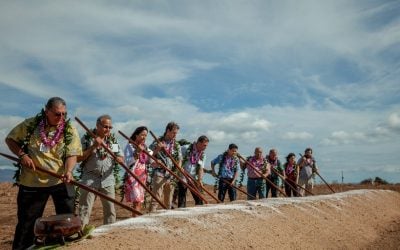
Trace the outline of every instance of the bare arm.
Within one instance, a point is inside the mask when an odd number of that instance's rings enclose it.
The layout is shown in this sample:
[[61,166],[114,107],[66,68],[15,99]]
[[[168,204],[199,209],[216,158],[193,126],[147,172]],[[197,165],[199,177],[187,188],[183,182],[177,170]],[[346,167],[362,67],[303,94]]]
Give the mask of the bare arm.
[[211,175],[212,173],[213,177],[217,177],[217,175],[215,171],[215,164],[211,163],[211,172],[212,170]]
[[204,174],[204,169],[202,168],[199,169],[198,178],[198,182],[201,187],[203,186],[203,181],[202,181]]
[[235,182],[235,180],[236,180],[238,175],[238,171],[237,170],[234,174],[233,179],[231,183],[233,186]]
[[77,156],[70,156],[68,157],[67,157],[64,165],[65,171],[63,177],[64,177],[63,180],[68,183],[69,182],[74,179],[73,178],[72,172],[77,162]]
[[96,148],[102,147],[103,141],[103,139],[99,137],[96,137],[94,141],[93,145],[92,145],[85,150],[83,151],[82,156],[78,156],[77,158],[77,162],[81,162],[85,160],[93,153]]
[[13,153],[19,157],[21,165],[28,168],[35,170],[35,167],[34,163],[28,154],[24,152],[17,142],[12,139],[8,138],[6,138],[5,142],[12,153]]
[[85,160],[93,153],[96,148],[96,145],[94,144],[92,145],[82,152],[82,155],[78,156],[77,157],[77,162],[81,162]]
[[265,177],[266,177],[270,176],[271,172],[271,164],[269,163],[268,162],[266,168],[266,172],[264,176]]

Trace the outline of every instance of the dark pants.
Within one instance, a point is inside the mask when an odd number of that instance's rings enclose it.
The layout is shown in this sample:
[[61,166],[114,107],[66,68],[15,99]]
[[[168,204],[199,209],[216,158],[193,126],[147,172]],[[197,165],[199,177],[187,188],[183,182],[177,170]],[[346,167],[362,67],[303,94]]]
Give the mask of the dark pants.
[[[257,192],[260,200],[261,199],[265,198],[264,187],[265,186],[264,179],[262,178],[248,178],[247,185],[247,193],[255,197],[257,197]],[[256,198],[254,198],[248,195],[247,198],[248,200],[252,200]]]
[[292,196],[296,197],[299,196],[297,190],[296,184],[295,181],[291,180],[292,179],[287,178],[285,184],[285,192],[288,197],[292,197]]
[[51,196],[53,200],[56,212],[56,214],[65,214],[74,212],[74,192],[67,192],[67,186],[63,183],[50,187],[28,187],[20,185],[17,198],[18,212],[17,211],[18,222],[15,231],[13,245],[13,249],[25,249],[34,244],[34,225],[36,220],[42,216],[49,196]]
[[264,197],[268,198],[269,192],[271,189],[271,197],[277,197],[277,189],[272,185],[269,183],[272,182],[276,186],[280,185],[278,184],[278,180],[277,178],[273,178],[267,177],[268,178],[270,182],[266,181],[266,196]]
[[218,199],[223,202],[227,191],[230,199],[230,201],[232,201],[236,200],[236,191],[234,188],[223,181],[224,180],[230,183],[234,180],[230,178],[221,178],[220,177],[219,182]]
[[[184,207],[182,208],[186,207],[186,196],[187,190],[188,188],[180,182],[178,184],[178,206],[179,208]],[[190,190],[190,191],[195,202],[195,205],[203,205],[203,201],[194,193]]]

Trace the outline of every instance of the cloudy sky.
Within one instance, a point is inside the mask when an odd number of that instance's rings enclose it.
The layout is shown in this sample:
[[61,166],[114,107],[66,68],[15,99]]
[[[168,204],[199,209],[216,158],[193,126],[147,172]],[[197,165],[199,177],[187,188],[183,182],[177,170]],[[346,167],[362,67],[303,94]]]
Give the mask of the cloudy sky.
[[[145,125],[157,134],[161,134],[169,121],[176,121],[182,126],[178,137],[192,141],[204,133],[211,139],[207,152],[208,162],[224,151],[229,143],[235,142],[243,155],[252,154],[255,147],[260,145],[266,153],[270,148],[277,148],[283,162],[288,152],[303,153],[306,147],[312,147],[322,176],[328,181],[341,181],[343,171],[344,182],[356,182],[378,176],[392,182],[400,182],[400,166],[398,158],[400,151],[400,1],[242,1],[238,0],[200,1],[177,1],[4,1],[0,2],[0,121],[1,151],[9,152],[3,140],[11,128],[24,119],[38,113],[49,97],[60,96],[67,100],[69,115],[72,119],[76,116],[93,128],[96,117],[106,112],[112,115],[115,129],[130,134],[137,126]],[[0,166],[10,165],[6,160],[0,159]]]

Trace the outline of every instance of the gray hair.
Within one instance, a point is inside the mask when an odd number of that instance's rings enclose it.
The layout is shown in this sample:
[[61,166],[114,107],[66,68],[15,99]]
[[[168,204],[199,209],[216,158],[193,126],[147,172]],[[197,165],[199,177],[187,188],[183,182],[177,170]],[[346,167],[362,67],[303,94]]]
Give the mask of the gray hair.
[[54,107],[54,106],[58,106],[61,105],[66,106],[66,104],[65,100],[60,97],[54,97],[50,98],[47,102],[46,107],[45,105],[46,109],[50,109]]
[[96,124],[101,124],[101,122],[103,119],[112,120],[111,116],[107,114],[104,114],[100,116],[97,118]]

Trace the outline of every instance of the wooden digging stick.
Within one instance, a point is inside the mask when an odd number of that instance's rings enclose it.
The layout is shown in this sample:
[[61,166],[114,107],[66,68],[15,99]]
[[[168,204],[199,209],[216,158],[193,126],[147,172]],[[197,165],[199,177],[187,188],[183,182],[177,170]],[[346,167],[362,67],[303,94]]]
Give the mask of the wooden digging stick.
[[[291,183],[288,182],[276,169],[272,168],[271,169],[273,172],[274,170],[274,173],[278,175],[283,181],[289,185],[289,187],[301,196],[303,196],[295,189],[296,188],[292,186]],[[309,193],[309,194],[314,195],[312,192],[301,186],[294,182],[295,185],[300,188],[304,190]]]
[[272,186],[278,190],[284,197],[287,197],[287,195],[278,187],[270,180],[266,177],[264,177],[262,173],[251,163],[248,161],[238,153],[239,154],[237,154],[240,159],[241,159],[249,166],[258,174],[264,179]]
[[[149,153],[150,152],[144,151],[143,152],[145,153],[151,158],[160,166],[182,183],[185,183],[183,184],[197,195],[198,192],[190,185],[182,180],[178,175],[171,170],[162,162],[154,156]],[[121,135],[131,143],[136,146],[139,147],[139,145],[137,144],[123,133],[124,132],[118,131]],[[199,197],[201,197],[200,195]]]
[[[164,150],[163,150],[171,160],[175,166],[182,174],[183,175],[191,182],[193,186],[197,188],[196,182],[192,176],[188,173],[183,168],[179,167],[179,165],[176,161],[171,155],[170,153],[165,150],[165,147]],[[202,189],[208,194],[215,200],[220,203],[219,199],[214,196],[214,195],[204,188]],[[159,139],[158,139],[154,133],[151,130],[149,131],[152,136],[157,142],[158,143],[160,143]],[[201,196],[199,197],[207,204],[208,202]],[[199,193],[201,192],[199,191],[198,191]]]
[[[239,188],[240,187],[237,187],[228,181],[222,178],[216,177],[217,179],[222,180],[222,181],[230,186],[235,189],[255,199],[257,199],[256,197]],[[209,172],[211,170],[209,170],[206,173],[213,175]]]
[[321,179],[328,187],[332,192],[332,193],[336,193],[335,192],[332,188],[324,179],[318,172],[318,171],[315,172]]
[[[325,180],[318,172],[319,171],[315,171],[315,172],[321,179],[328,187],[332,192],[332,193],[336,193],[335,192],[332,188]],[[300,153],[298,154],[302,157],[304,156]]]
[[[119,163],[125,170],[125,171],[135,179],[151,196],[165,209],[167,209],[167,208],[155,194],[151,191],[149,187],[140,180],[138,176],[137,176],[129,170],[129,168],[123,163]],[[79,118],[75,117],[75,119],[90,135],[94,138],[96,138],[96,136],[92,131],[87,128]],[[100,145],[116,160],[117,156],[106,146],[104,142]]]
[[[129,206],[110,197],[90,187],[80,183],[74,180],[70,180],[69,184],[70,183],[89,192],[91,192],[98,196],[124,208],[138,215],[142,215],[143,214],[139,211]],[[39,170],[39,171],[60,179],[64,178],[60,175],[51,171],[46,169],[39,166],[35,166],[35,169]],[[4,157],[14,161],[18,162],[21,161],[17,158],[13,156],[5,154],[0,152],[0,155],[4,156]]]
[[[195,194],[202,200],[207,204],[208,202],[200,193],[200,191],[195,183],[195,180],[183,170],[176,161],[171,155],[165,148],[163,148],[163,152],[167,155],[168,158],[170,158],[174,165],[177,170],[187,179],[190,184],[188,183],[182,182],[183,185],[187,186],[192,186],[195,191],[196,191]],[[160,141],[150,129],[149,131],[150,133],[154,139],[157,143],[160,143]],[[188,185],[184,185],[186,184],[188,184]]]

